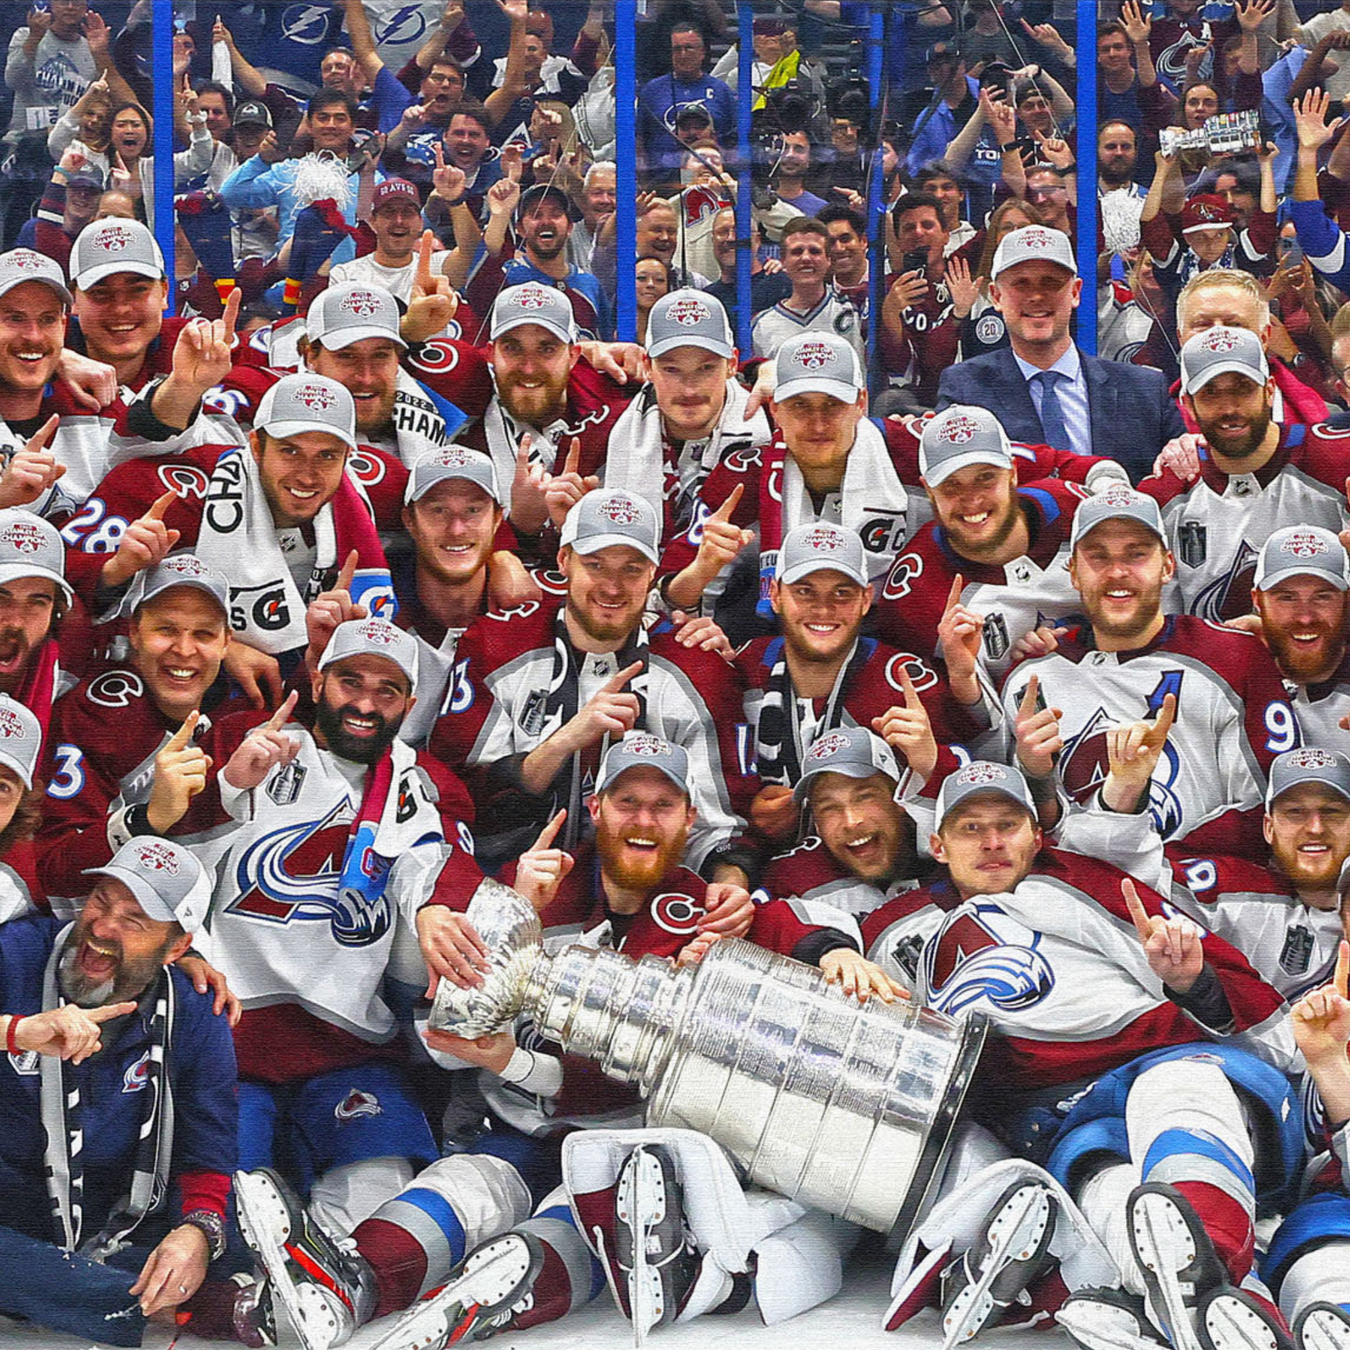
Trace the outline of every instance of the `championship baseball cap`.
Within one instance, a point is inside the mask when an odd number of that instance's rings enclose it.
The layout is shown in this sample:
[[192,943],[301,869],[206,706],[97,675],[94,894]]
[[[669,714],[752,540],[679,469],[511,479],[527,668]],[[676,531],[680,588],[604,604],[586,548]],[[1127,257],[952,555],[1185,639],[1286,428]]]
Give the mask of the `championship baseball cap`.
[[1070,542],[1071,552],[1092,529],[1108,520],[1119,519],[1130,519],[1141,523],[1158,537],[1166,547],[1170,547],[1163,524],[1158,503],[1152,498],[1124,484],[1114,484],[1086,499],[1079,505],[1072,524]]
[[1315,783],[1329,788],[1350,803],[1350,757],[1337,751],[1311,747],[1304,747],[1282,753],[1272,761],[1264,804],[1268,811],[1281,795],[1293,788],[1308,783]]
[[687,346],[698,347],[724,359],[734,356],[735,346],[730,324],[724,307],[715,297],[689,288],[673,291],[655,302],[649,314],[646,343],[648,357],[654,358],[676,348]]
[[374,190],[371,200],[371,208],[372,214],[391,202],[407,201],[420,211],[421,205],[419,194],[414,184],[404,178],[390,178],[380,183]]
[[802,775],[793,789],[793,797],[799,804],[807,799],[813,778],[827,772],[841,774],[851,778],[864,779],[881,772],[898,784],[902,775],[893,750],[885,741],[866,727],[840,727],[817,738],[808,749],[802,761]]
[[824,522],[807,522],[794,526],[784,539],[775,566],[775,578],[785,585],[822,570],[834,570],[842,573],[861,586],[867,586],[869,578],[867,562],[861,538],[855,530]]
[[476,483],[500,506],[501,500],[494,463],[490,456],[479,450],[453,443],[424,453],[412,466],[405,489],[404,502],[408,504],[418,501],[438,483],[454,478]]
[[604,756],[594,790],[597,795],[604,792],[628,769],[646,767],[657,769],[685,794],[689,796],[688,775],[688,756],[683,747],[673,744],[650,732],[631,730],[625,733],[621,741],[612,745]]
[[260,125],[270,129],[273,125],[271,113],[265,103],[257,100],[249,100],[239,103],[235,108],[232,119],[232,126],[249,125]]
[[83,875],[109,877],[124,883],[150,919],[161,922],[178,922],[187,933],[195,932],[201,927],[208,910],[211,893],[210,881],[200,862],[188,848],[174,840],[143,836],[132,839],[122,846],[109,862],[100,867],[84,869]]
[[923,424],[920,439],[919,459],[921,475],[929,487],[936,487],[952,474],[970,465],[985,464],[1009,470],[1014,466],[1010,442],[999,420],[990,411],[977,406],[951,405]]
[[654,564],[659,563],[660,526],[653,508],[647,500],[621,489],[599,489],[587,493],[570,508],[562,526],[560,544],[574,549],[578,554],[589,555],[609,546],[622,545],[634,548]]
[[1266,590],[1283,578],[1302,575],[1324,579],[1341,591],[1350,590],[1350,559],[1336,534],[1320,527],[1308,525],[1294,525],[1274,531],[1267,540],[1258,557],[1254,583],[1255,589]]
[[187,586],[206,594],[218,604],[228,620],[229,610],[229,584],[221,573],[209,567],[191,553],[179,553],[165,558],[152,568],[137,574],[141,590],[133,605],[133,612],[165,592],[179,586]]
[[15,248],[0,255],[0,296],[27,282],[39,282],[45,284],[57,293],[68,308],[72,303],[72,297],[65,283],[65,277],[60,266],[54,259],[29,248]]
[[356,449],[356,414],[351,392],[334,380],[308,371],[283,377],[262,396],[255,419],[255,428],[279,439],[315,431],[336,435],[350,448]]
[[847,340],[829,331],[808,331],[786,341],[779,347],[775,362],[775,383],[773,401],[780,403],[796,395],[814,392],[823,393],[842,402],[853,403],[866,386],[864,373],[854,348]]
[[69,605],[73,600],[73,594],[65,578],[64,567],[65,550],[58,532],[50,522],[23,508],[0,509],[0,584],[27,577],[39,577],[53,580]]
[[1027,810],[1035,821],[1037,812],[1025,779],[1019,770],[1007,765],[980,760],[970,762],[944,779],[938,794],[934,829],[939,831],[947,816],[960,804],[977,795],[988,793],[1000,794]]
[[571,343],[576,341],[572,308],[565,295],[558,289],[535,282],[527,282],[517,286],[511,286],[499,293],[492,307],[490,325],[489,340],[494,341],[515,328],[530,324],[540,325],[564,341]]
[[163,256],[151,231],[136,219],[108,218],[88,224],[77,237],[71,251],[68,267],[73,284],[77,289],[86,290],[107,277],[121,273],[130,273],[158,280],[167,278]]
[[349,283],[325,289],[312,304],[305,317],[305,331],[311,340],[321,343],[326,350],[338,351],[367,338],[382,338],[394,341],[398,347],[405,349],[407,345],[399,332],[400,312],[393,294],[377,284]]
[[375,655],[391,661],[409,678],[411,692],[415,692],[418,678],[419,664],[417,641],[413,636],[384,619],[373,617],[346,621],[335,628],[317,667],[321,671],[338,662],[359,655]]
[[1269,367],[1260,337],[1249,330],[1219,325],[1195,334],[1184,343],[1180,355],[1182,393],[1192,394],[1220,375],[1226,373],[1238,373],[1258,384],[1264,384],[1269,377]]
[[1219,228],[1230,228],[1236,221],[1236,211],[1226,198],[1216,193],[1205,193],[1192,198],[1184,204],[1181,215],[1183,234]]
[[24,705],[4,694],[0,694],[0,766],[8,767],[17,775],[25,788],[31,790],[42,744],[42,728],[35,715]]
[[1063,231],[1040,225],[1028,225],[1012,231],[1001,240],[996,250],[991,269],[991,279],[996,280],[1001,273],[1018,264],[1030,261],[1046,261],[1060,266],[1077,276],[1077,265],[1071,241]]

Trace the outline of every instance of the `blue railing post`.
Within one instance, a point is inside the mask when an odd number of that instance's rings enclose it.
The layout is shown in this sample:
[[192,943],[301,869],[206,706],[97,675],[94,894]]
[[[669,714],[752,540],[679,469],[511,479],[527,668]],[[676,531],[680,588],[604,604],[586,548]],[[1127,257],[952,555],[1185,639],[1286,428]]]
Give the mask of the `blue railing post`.
[[881,210],[881,201],[884,172],[881,128],[878,112],[883,96],[883,81],[889,74],[886,68],[886,27],[882,1],[872,5],[869,17],[867,72],[872,119],[873,153],[866,187],[869,266],[869,315],[867,345],[869,374],[875,368],[877,343],[883,300],[882,288],[887,264]]
[[1097,351],[1098,305],[1097,254],[1098,229],[1097,170],[1097,125],[1096,0],[1077,0],[1076,127],[1077,201],[1077,249],[1078,269],[1083,283],[1076,327],[1076,341],[1083,351],[1095,355]]
[[752,356],[752,261],[750,243],[752,208],[752,110],[754,91],[752,87],[753,65],[753,12],[748,4],[741,0],[737,7],[738,33],[738,82],[737,131],[739,154],[738,187],[736,203],[737,263],[736,275],[737,343],[742,361]]
[[163,253],[169,283],[167,306],[169,314],[175,311],[175,280],[174,139],[174,97],[173,52],[174,20],[172,0],[154,0],[151,33],[152,48],[154,144],[154,220],[149,222]]
[[616,213],[616,335],[620,341],[636,341],[637,331],[636,278],[634,263],[636,256],[636,213],[634,204],[637,198],[636,91],[635,50],[636,0],[615,0],[615,51],[616,143],[618,206]]

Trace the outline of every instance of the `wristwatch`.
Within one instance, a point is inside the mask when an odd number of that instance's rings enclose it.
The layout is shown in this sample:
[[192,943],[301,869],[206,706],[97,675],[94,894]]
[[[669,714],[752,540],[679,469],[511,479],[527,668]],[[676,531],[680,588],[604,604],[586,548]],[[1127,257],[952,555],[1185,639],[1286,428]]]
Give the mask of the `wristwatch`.
[[209,1259],[214,1262],[224,1253],[226,1245],[224,1222],[221,1216],[214,1211],[203,1209],[196,1209],[182,1216],[180,1226],[193,1226],[203,1233],[208,1243]]

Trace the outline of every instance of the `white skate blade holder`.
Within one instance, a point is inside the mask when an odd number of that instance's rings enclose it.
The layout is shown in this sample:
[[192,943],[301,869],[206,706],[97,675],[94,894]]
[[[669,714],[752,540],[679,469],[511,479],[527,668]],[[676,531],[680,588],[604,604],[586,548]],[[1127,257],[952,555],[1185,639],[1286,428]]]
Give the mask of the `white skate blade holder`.
[[642,1147],[634,1151],[619,1178],[616,1199],[616,1216],[633,1232],[633,1263],[628,1275],[628,1290],[635,1345],[639,1350],[645,1345],[648,1331],[662,1320],[665,1313],[660,1272],[648,1264],[648,1238],[652,1230],[665,1219],[667,1195],[659,1161]]

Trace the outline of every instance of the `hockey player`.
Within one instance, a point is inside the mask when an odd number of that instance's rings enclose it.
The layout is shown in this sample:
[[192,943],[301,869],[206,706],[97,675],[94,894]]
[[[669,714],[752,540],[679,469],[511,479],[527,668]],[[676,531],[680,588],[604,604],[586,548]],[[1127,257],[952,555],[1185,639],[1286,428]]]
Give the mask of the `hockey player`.
[[1245,329],[1216,326],[1189,338],[1181,352],[1183,402],[1200,427],[1206,449],[1199,478],[1189,484],[1169,468],[1145,480],[1140,488],[1161,503],[1169,543],[1177,561],[1177,575],[1185,612],[1221,622],[1248,612],[1258,550],[1274,529],[1293,523],[1315,525],[1337,533],[1350,522],[1345,493],[1350,464],[1350,444],[1345,434],[1298,423],[1282,426],[1270,420],[1274,386],[1259,336]]
[[1176,720],[1165,755],[1159,761],[1148,808],[1163,840],[1181,842],[1193,852],[1216,851],[1260,858],[1260,811],[1268,769],[1276,754],[1300,745],[1298,725],[1271,658],[1256,637],[1187,615],[1167,617],[1161,599],[1175,568],[1156,501],[1131,489],[1114,487],[1080,505],[1070,535],[1069,571],[1087,621],[1062,639],[1043,627],[1025,641],[1032,658],[1015,668],[1003,685],[1005,727],[1013,727],[1025,701],[1044,702],[1057,711],[1063,748],[1046,744],[1033,762],[1021,761],[1031,776],[1055,780],[1072,801],[1086,803],[1106,776],[1106,735],[1112,726],[1157,714],[1169,693],[1177,700]]
[[[1059,1316],[1084,1347],[1149,1345],[1156,1325],[1177,1350],[1280,1344],[1284,1332],[1274,1308],[1249,1284],[1257,1197],[1287,1185],[1303,1159],[1286,1077],[1293,1049],[1279,998],[1233,947],[1167,908],[1164,896],[1093,856],[1044,846],[1030,789],[1015,768],[978,760],[947,776],[939,788],[931,850],[947,877],[927,890],[946,915],[922,948],[919,995],[938,1011],[989,1016],[995,1036],[982,1057],[975,1114],[1014,1151],[1044,1163],[1120,1267],[1126,1292],[1076,1291]],[[1057,1218],[1053,1189],[1016,1185],[995,1202],[981,1240],[948,1273],[944,1298],[948,1346],[977,1333],[1038,1273]],[[1144,795],[1165,738],[1158,736],[1133,778],[1108,780],[1130,800],[1108,799],[1105,806],[1126,810]],[[868,922],[874,930],[926,900],[923,892],[893,900]],[[1242,1341],[1229,1330],[1241,1324],[1254,1338]]]
[[229,576],[231,626],[241,645],[292,662],[305,645],[304,609],[354,549],[359,557],[352,597],[375,611],[392,600],[391,580],[366,498],[346,467],[355,446],[355,409],[351,392],[335,381],[319,375],[301,374],[281,378],[264,395],[246,445],[204,445],[176,455],[134,459],[112,470],[86,509],[101,524],[81,536],[69,555],[73,583],[96,613],[105,608],[107,591],[122,587],[146,564],[160,560],[174,545],[191,549],[204,564]]
[[[480,1066],[494,1125],[471,1150],[435,1163],[351,1234],[356,1253],[349,1257],[306,1216],[273,1173],[237,1177],[242,1223],[277,1285],[283,1305],[309,1350],[343,1343],[361,1323],[407,1307],[412,1310],[372,1345],[437,1347],[502,1328],[517,1331],[556,1319],[593,1298],[606,1284],[560,1188],[559,1134],[569,1129],[641,1119],[641,1100],[573,1056],[560,1057],[538,1042],[520,1044],[511,1030],[471,1042],[439,1031],[426,1033],[432,1049]],[[583,938],[629,954],[696,960],[714,938],[698,931],[709,887],[680,864],[694,811],[690,794],[690,761],[680,748],[646,732],[631,732],[608,751],[588,809],[596,827],[594,848],[573,855],[552,846],[562,818],[556,815],[506,876],[539,909],[549,944]],[[816,963],[845,988],[892,996],[890,983],[852,949],[844,935],[808,926],[785,904],[753,906],[748,938],[774,950]],[[691,1294],[698,1263],[677,1225],[649,1255],[671,1319]],[[619,1226],[612,1187],[575,1198],[587,1226],[599,1225],[612,1257]],[[466,921],[463,966],[455,982],[470,984],[485,958]],[[611,1276],[626,1295],[627,1277],[612,1264]],[[463,1261],[464,1282],[446,1281]]]
[[[937,739],[944,744],[967,740],[988,730],[990,713],[976,671],[973,642],[950,641],[951,662],[945,669],[861,635],[873,596],[863,543],[852,530],[825,523],[796,525],[784,539],[769,594],[783,636],[754,639],[738,652],[735,661],[747,690],[745,704],[757,774],[762,784],[752,808],[753,824],[772,839],[786,839],[797,831],[798,801],[793,791],[803,775],[807,749],[827,732],[852,726],[880,729],[895,708],[913,694],[924,700]],[[949,634],[956,620],[943,618]]]
[[746,416],[748,393],[736,378],[738,355],[727,314],[720,302],[705,293],[682,288],[659,299],[649,313],[643,367],[646,381],[614,426],[612,440],[624,453],[605,457],[604,484],[645,496],[664,518],[663,543],[691,526],[697,496],[709,474],[726,458],[766,445],[773,434],[763,411]]
[[[1119,464],[1039,447],[1012,446],[995,415],[980,407],[954,404],[923,423],[918,450],[918,473],[935,518],[923,527],[892,564],[877,602],[878,635],[927,659],[946,654],[954,596],[962,624],[976,627],[980,664],[991,676],[1002,676],[1013,660],[1013,645],[1028,629],[1071,623],[1080,606],[1067,573],[1068,537],[1075,511],[1084,494],[1127,481]],[[888,441],[896,443],[888,421]]]
[[[398,729],[415,696],[418,651],[414,639],[379,618],[344,622],[335,629],[312,680],[313,721],[290,721],[296,694],[266,723],[250,712],[224,718],[203,739],[201,751],[223,769],[208,784],[211,834],[196,846],[213,865],[215,877],[210,940],[214,962],[230,975],[245,1010],[235,1035],[241,1078],[241,1158],[249,1167],[270,1164],[278,1151],[294,1158],[318,1212],[342,1231],[353,1226],[436,1154],[430,1131],[406,1082],[386,980],[423,988],[428,964],[441,973],[440,937],[452,921],[440,898],[468,894],[482,876],[472,861],[471,806],[461,785],[443,767],[397,740]],[[424,944],[425,965],[405,939],[414,928]],[[187,811],[187,793],[173,805]]]
[[740,755],[741,693],[734,671],[719,655],[682,647],[664,623],[649,631],[641,623],[656,568],[659,523],[646,500],[618,490],[600,489],[584,496],[566,516],[558,560],[567,591],[560,604],[550,599],[505,612],[491,612],[465,632],[458,646],[454,689],[449,691],[429,746],[433,755],[466,774],[486,828],[478,847],[488,865],[515,857],[559,806],[569,809],[566,847],[582,836],[581,803],[588,794],[607,742],[636,727],[680,745],[691,756],[697,820],[691,835],[687,864],[712,877],[719,862],[730,863],[742,855],[727,848],[744,821],[754,783]]
[[174,554],[137,577],[128,637],[132,658],[91,676],[57,702],[53,718],[46,800],[37,848],[39,880],[52,904],[71,903],[83,893],[83,876],[133,837],[165,833],[179,801],[204,787],[209,765],[191,743],[223,700],[222,661],[230,639],[228,581],[191,554]]
[[131,841],[100,869],[74,926],[37,914],[0,925],[0,1004],[8,1054],[0,1064],[5,1089],[0,1095],[0,1244],[5,1272],[0,1309],[75,1336],[123,1346],[139,1345],[150,1320],[217,1338],[235,1335],[256,1347],[270,1340],[270,1310],[250,1281],[244,1291],[215,1263],[225,1250],[225,1215],[236,1151],[235,1066],[228,1026],[174,963],[187,949],[206,913],[210,884],[190,850],[167,840]]

